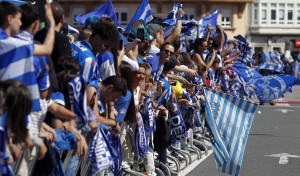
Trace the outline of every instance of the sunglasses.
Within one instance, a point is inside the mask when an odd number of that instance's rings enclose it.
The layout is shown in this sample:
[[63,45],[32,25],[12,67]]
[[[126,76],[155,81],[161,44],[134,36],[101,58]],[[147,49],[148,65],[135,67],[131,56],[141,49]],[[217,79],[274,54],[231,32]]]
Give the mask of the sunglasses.
[[164,52],[167,53],[165,54],[170,53],[171,56],[174,55],[174,52],[169,51],[171,50],[164,49]]

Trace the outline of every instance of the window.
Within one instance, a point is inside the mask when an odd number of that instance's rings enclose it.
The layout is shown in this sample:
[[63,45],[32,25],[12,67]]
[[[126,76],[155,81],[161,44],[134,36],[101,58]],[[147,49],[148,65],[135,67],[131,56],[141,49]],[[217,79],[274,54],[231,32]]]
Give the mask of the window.
[[287,21],[288,19],[287,24],[293,24],[293,4],[287,4]]
[[75,18],[77,15],[84,15],[85,13],[85,9],[83,8],[73,8],[73,25],[74,27],[78,27],[83,26],[83,25],[76,21]]
[[276,18],[277,4],[273,3],[271,5],[271,14],[270,12],[271,16],[271,24],[277,24]]
[[300,24],[300,4],[297,4],[297,24]]
[[225,27],[230,27],[232,26],[231,22],[232,24],[232,11],[231,9],[227,9],[225,8],[221,10],[222,16],[222,26]]
[[118,20],[119,25],[123,26],[127,26],[128,24],[128,8],[115,8],[116,15]]
[[267,24],[267,3],[262,3],[261,6],[261,24]]
[[279,15],[278,13],[279,19],[279,24],[285,24],[285,4],[279,4]]
[[253,22],[254,24],[258,24],[258,3],[254,3],[253,6],[254,12],[253,16],[254,16]]

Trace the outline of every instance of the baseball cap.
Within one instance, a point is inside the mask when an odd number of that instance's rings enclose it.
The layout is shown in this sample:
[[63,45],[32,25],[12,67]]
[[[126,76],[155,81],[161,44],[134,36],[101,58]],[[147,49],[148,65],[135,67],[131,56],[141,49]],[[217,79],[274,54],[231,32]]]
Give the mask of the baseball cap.
[[85,20],[85,24],[83,25],[87,26],[99,21],[100,19],[101,18],[95,15],[92,15],[90,16]]

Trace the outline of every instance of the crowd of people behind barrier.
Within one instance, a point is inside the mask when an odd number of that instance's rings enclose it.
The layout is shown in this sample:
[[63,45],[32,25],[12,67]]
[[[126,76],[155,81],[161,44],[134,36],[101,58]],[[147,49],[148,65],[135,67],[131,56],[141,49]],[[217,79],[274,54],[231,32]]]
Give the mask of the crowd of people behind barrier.
[[[132,29],[129,35],[122,34],[111,18],[92,16],[87,19],[84,28],[79,34],[65,35],[64,27],[64,10],[58,2],[45,5],[46,27],[40,31],[39,14],[35,5],[25,4],[19,7],[2,0],[0,8],[0,110],[1,117],[0,134],[0,174],[5,175],[14,175],[12,164],[25,152],[21,167],[23,175],[29,175],[28,165],[34,156],[38,160],[30,175],[75,175],[81,157],[89,154],[90,166],[89,175],[94,175],[104,170],[113,175],[121,175],[121,169],[129,169],[140,171],[139,163],[145,162],[146,175],[156,175],[154,160],[157,155],[160,162],[171,165],[166,157],[169,145],[187,147],[187,136],[203,134],[205,128],[204,87],[227,93],[245,99],[255,97],[254,91],[250,87],[238,80],[236,73],[232,68],[233,64],[243,62],[243,55],[248,54],[239,49],[240,41],[226,42],[222,27],[216,26],[221,35],[209,38],[212,27],[207,25],[205,37],[191,41],[189,47],[181,42],[180,35],[184,13],[183,9],[178,10],[180,15],[172,34],[165,38],[163,19],[156,18],[144,25],[142,21],[139,26]],[[252,54],[245,64],[253,68],[259,67],[265,56]],[[278,59],[277,64],[285,66],[280,73],[292,74],[293,59],[282,60]],[[68,151],[74,150],[66,169],[61,165],[64,155],[59,155],[57,151]],[[92,133],[92,140],[86,141],[86,132]],[[262,74],[269,74],[273,71],[261,68]]]

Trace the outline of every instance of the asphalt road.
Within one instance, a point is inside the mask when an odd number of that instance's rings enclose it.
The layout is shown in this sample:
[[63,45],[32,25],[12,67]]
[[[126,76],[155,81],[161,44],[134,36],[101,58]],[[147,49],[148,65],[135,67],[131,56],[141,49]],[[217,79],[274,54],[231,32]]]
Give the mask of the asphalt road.
[[[240,173],[240,176],[300,176],[300,86],[295,86],[293,89],[293,93],[286,93],[284,98],[277,100],[274,106],[267,104],[258,107],[252,125],[244,155],[243,162]],[[228,175],[217,171],[213,155],[210,156],[189,173],[186,175],[191,176],[219,176]]]

